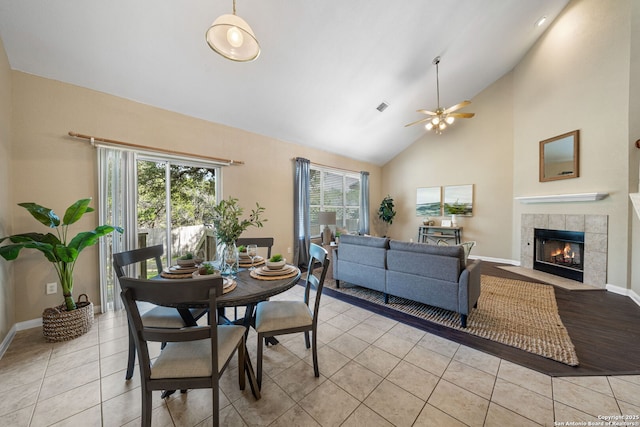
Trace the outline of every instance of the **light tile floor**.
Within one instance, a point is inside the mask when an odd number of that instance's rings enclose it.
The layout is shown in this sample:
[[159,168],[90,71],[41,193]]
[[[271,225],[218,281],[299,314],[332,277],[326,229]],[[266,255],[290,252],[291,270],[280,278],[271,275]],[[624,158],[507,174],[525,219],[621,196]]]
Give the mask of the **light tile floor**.
[[[626,425],[640,425],[640,376],[554,378],[405,325],[324,295],[318,336],[321,377],[314,378],[310,353],[301,334],[282,336],[280,345],[265,348],[262,399],[256,402],[249,390],[238,390],[235,358],[221,379],[220,426],[523,426],[583,425],[600,421],[598,417],[627,416]],[[19,332],[0,362],[0,426],[139,426],[141,400],[137,367],[133,380],[125,382],[124,373],[127,357],[126,317],[122,312],[97,316],[95,325],[87,335],[69,342],[52,344],[44,341],[39,328]],[[209,390],[191,390],[184,394],[177,393],[165,400],[154,394],[153,426],[205,426],[213,424]],[[303,288],[296,287],[279,298],[300,298]],[[248,350],[255,357],[256,335],[249,335]]]

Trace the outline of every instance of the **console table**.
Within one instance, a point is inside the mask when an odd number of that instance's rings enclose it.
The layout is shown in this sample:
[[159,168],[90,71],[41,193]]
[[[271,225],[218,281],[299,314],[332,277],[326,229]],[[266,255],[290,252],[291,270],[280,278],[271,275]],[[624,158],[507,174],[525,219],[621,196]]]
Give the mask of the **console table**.
[[334,252],[337,252],[339,244],[332,245],[328,244],[330,245],[322,245],[322,246],[326,251],[327,249],[328,259],[330,260],[330,264],[325,277],[325,280],[333,280],[333,265],[335,256]]
[[455,241],[455,244],[461,244],[461,235],[463,227],[453,227],[431,226],[419,226],[418,233],[418,242],[437,244],[441,240],[448,242],[451,240]]

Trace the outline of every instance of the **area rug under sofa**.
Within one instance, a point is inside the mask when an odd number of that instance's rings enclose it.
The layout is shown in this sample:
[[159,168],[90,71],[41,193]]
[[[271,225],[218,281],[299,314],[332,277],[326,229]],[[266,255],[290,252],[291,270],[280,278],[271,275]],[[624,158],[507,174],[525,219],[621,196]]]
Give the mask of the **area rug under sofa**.
[[572,366],[578,366],[579,362],[572,342],[559,316],[553,286],[486,275],[481,276],[481,291],[478,308],[473,310],[468,318],[467,328],[460,327],[460,315],[454,312],[423,304],[402,298],[391,296],[388,304],[384,304],[384,295],[380,292],[364,288],[341,281],[340,288],[336,288],[334,280],[327,280],[324,285],[332,293],[347,295],[431,322],[507,345]]

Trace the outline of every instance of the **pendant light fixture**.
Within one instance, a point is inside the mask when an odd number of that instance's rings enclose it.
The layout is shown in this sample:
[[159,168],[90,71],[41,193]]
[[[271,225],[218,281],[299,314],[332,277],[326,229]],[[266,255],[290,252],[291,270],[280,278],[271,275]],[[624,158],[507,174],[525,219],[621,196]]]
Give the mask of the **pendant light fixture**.
[[233,14],[226,14],[219,17],[214,21],[206,33],[206,39],[209,46],[216,52],[226,58],[234,61],[243,62],[247,62],[255,60],[260,55],[260,47],[253,31],[246,21],[236,15],[236,9],[235,0],[233,0]]

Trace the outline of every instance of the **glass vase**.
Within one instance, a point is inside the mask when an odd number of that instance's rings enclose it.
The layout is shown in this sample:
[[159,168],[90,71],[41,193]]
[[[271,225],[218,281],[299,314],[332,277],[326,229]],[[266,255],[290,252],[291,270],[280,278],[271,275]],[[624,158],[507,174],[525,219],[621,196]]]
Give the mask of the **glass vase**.
[[221,274],[224,277],[229,277],[234,280],[237,275],[239,266],[239,254],[235,242],[226,243],[222,242],[218,248],[218,255],[219,259],[218,262]]

